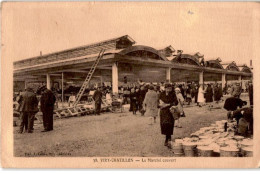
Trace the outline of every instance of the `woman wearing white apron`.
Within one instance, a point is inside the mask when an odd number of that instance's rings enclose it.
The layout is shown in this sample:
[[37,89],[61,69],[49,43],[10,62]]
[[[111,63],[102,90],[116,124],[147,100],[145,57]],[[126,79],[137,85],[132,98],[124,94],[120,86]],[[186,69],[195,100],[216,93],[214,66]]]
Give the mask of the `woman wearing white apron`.
[[106,101],[108,105],[111,105],[112,103],[112,99],[110,91],[107,91],[106,96]]
[[204,93],[206,92],[203,90],[203,86],[201,83],[198,91],[198,98],[197,102],[199,103],[199,107],[201,107],[205,102]]

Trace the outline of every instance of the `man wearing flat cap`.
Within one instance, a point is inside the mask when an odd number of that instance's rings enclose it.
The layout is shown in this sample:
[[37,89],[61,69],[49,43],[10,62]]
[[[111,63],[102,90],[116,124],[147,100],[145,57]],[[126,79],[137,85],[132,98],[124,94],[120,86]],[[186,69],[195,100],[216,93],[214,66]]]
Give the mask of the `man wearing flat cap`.
[[161,133],[166,136],[165,143],[164,145],[169,147],[169,143],[171,140],[171,135],[173,135],[174,121],[174,119],[170,110],[170,109],[172,106],[176,106],[178,105],[178,101],[176,96],[174,92],[172,92],[172,86],[168,83],[166,83],[165,86],[165,91],[162,92],[159,97],[160,115],[160,119]]

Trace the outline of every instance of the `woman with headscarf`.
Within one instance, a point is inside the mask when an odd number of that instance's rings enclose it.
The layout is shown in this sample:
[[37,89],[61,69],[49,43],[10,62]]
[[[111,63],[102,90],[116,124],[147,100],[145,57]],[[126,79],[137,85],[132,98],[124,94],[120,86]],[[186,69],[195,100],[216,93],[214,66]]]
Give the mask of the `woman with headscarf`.
[[[156,122],[156,118],[158,114],[158,95],[156,91],[155,91],[153,86],[149,86],[149,90],[146,94],[143,102],[143,106],[145,111],[145,116],[149,116],[151,121],[150,124],[157,123]],[[153,119],[153,123],[152,122]]]
[[180,117],[184,117],[184,113],[183,109],[184,99],[181,93],[181,90],[179,88],[175,88],[175,92],[178,102],[178,106],[177,104],[179,112],[178,115],[178,119],[176,120],[177,124],[176,122],[175,127],[182,128],[180,121]]
[[169,145],[169,141],[171,141],[171,135],[173,135],[174,123],[174,119],[170,109],[173,106],[177,106],[178,102],[177,98],[174,92],[172,92],[172,88],[170,84],[165,84],[165,91],[163,91],[160,95],[159,99],[160,113],[160,119],[161,133],[166,136],[165,143],[164,145],[170,147]]
[[109,89],[108,91],[107,89],[106,93],[105,97],[106,95],[106,100],[107,104],[111,105],[112,103],[112,97]]

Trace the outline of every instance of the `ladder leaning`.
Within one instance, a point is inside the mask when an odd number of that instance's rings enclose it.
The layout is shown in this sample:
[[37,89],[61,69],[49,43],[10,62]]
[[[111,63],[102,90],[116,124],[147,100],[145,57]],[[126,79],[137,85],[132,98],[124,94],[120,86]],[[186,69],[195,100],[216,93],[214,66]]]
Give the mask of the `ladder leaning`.
[[73,104],[74,107],[78,104],[81,98],[84,93],[85,90],[89,83],[91,79],[93,74],[94,74],[96,68],[99,62],[103,56],[105,51],[105,49],[102,49],[98,55],[98,56],[91,68],[87,76],[76,97],[76,99],[74,103]]

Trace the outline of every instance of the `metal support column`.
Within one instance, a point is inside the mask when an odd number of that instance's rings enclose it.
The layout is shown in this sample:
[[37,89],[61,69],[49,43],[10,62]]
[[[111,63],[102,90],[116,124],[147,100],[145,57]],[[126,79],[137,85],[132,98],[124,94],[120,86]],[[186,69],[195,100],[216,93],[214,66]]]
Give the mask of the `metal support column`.
[[118,67],[117,63],[114,63],[112,66],[112,90],[113,94],[118,93]]
[[47,74],[46,77],[47,83],[46,81],[47,87],[47,89],[51,89],[51,81],[50,74]]
[[171,68],[170,67],[166,69],[166,81],[171,82]]
[[226,82],[226,74],[223,73],[222,76],[222,90],[225,86]]

